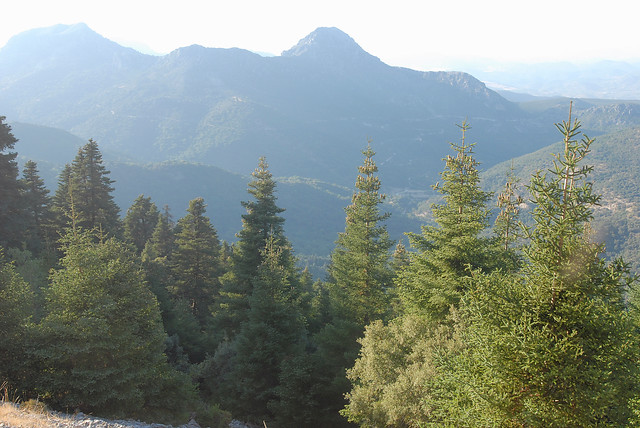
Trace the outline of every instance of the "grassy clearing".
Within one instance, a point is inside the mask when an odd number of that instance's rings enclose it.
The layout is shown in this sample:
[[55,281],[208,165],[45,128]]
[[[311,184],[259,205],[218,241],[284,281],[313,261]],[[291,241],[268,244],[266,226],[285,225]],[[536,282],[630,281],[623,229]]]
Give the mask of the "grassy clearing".
[[20,409],[13,403],[2,402],[0,405],[0,423],[6,427],[17,428],[47,428],[53,426],[66,426],[71,422],[65,418],[53,415],[43,407],[36,407],[27,411]]

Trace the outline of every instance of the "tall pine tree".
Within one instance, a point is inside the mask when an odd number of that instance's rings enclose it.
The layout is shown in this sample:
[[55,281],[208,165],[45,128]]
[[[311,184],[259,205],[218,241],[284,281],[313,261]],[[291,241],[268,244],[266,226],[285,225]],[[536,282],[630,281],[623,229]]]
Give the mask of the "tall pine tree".
[[481,374],[474,386],[474,401],[480,415],[493,415],[493,422],[503,426],[626,426],[631,423],[639,392],[637,360],[640,356],[637,329],[624,303],[631,279],[626,266],[621,260],[606,262],[601,256],[603,247],[590,241],[588,223],[592,216],[592,207],[600,201],[587,178],[593,168],[583,164],[593,140],[581,135],[579,121],[572,121],[570,113],[569,120],[556,125],[564,137],[564,151],[556,155],[552,167],[532,176],[530,187],[534,226],[525,230],[530,243],[524,249],[525,265],[519,274],[475,275],[473,292],[467,296],[468,332],[466,339],[472,346],[475,372]]
[[363,165],[358,167],[358,173],[351,205],[346,207],[345,231],[339,234],[328,271],[330,276],[329,282],[335,294],[334,300],[340,307],[340,316],[351,319],[363,327],[373,320],[382,318],[390,312],[390,295],[393,273],[390,267],[390,250],[394,243],[390,238],[383,222],[389,217],[389,213],[380,213],[380,206],[386,197],[380,193],[381,183],[376,174],[378,169],[373,159],[375,154],[370,145],[363,152],[364,158]]
[[9,246],[14,247],[19,246],[22,238],[20,232],[21,231],[20,198],[18,178],[18,168],[16,160],[17,152],[11,152],[17,140],[11,132],[11,127],[4,122],[6,118],[5,116],[0,116],[0,245],[5,247]]
[[465,291],[464,279],[470,275],[470,269],[491,267],[492,263],[489,251],[490,241],[479,234],[488,227],[489,210],[486,206],[491,195],[480,188],[479,162],[473,157],[473,145],[466,142],[466,134],[470,127],[468,123],[464,122],[460,127],[463,133],[460,144],[450,143],[456,155],[445,158],[445,168],[441,175],[442,184],[437,184],[433,187],[443,195],[444,203],[432,205],[433,217],[438,226],[422,226],[422,234],[409,234],[410,243],[417,252],[413,254],[410,264],[399,278],[399,291],[406,311],[419,313],[440,321],[446,318],[452,305],[457,306]]
[[101,230],[103,234],[119,235],[120,231],[119,209],[113,199],[113,182],[109,177],[109,172],[103,164],[102,156],[96,142],[90,139],[88,143],[81,147],[71,165],[64,168],[59,179],[59,185],[54,198],[54,204],[59,223],[59,229],[73,221],[76,225],[88,230],[92,229]]
[[157,208],[150,198],[143,195],[139,195],[127,212],[123,222],[124,226],[124,235],[126,239],[134,244],[139,254],[143,251],[147,242],[152,236],[158,222],[159,212]]
[[24,166],[23,175],[20,181],[22,190],[23,221],[26,227],[24,235],[26,249],[30,251],[37,256],[47,247],[51,247],[54,239],[53,230],[53,214],[51,210],[51,205],[52,201],[48,190],[43,181],[38,174],[37,164],[32,161],[27,161]]
[[220,245],[216,231],[206,216],[206,205],[203,198],[197,198],[190,201],[186,216],[178,220],[175,247],[171,260],[171,271],[176,282],[168,289],[174,297],[186,301],[194,314],[204,327],[210,314],[210,308],[219,291],[218,277],[222,274],[219,261]]
[[253,179],[248,185],[248,193],[252,196],[253,200],[241,202],[247,212],[242,217],[242,230],[237,234],[238,240],[232,254],[230,272],[222,278],[221,304],[216,313],[216,325],[218,332],[228,339],[232,338],[239,332],[241,324],[248,319],[249,299],[253,291],[253,283],[264,260],[264,249],[270,240],[287,254],[290,246],[284,234],[284,218],[279,215],[285,210],[276,205],[277,198],[275,193],[276,183],[270,172],[265,157],[260,157],[258,166],[252,174]]

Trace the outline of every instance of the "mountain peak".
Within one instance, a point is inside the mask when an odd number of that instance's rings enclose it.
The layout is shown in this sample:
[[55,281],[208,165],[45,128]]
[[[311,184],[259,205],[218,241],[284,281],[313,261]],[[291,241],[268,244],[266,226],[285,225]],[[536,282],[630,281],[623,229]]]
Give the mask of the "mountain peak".
[[281,53],[283,57],[304,57],[316,59],[336,59],[352,61],[357,59],[368,58],[373,58],[378,61],[379,60],[366,52],[347,34],[335,27],[320,27],[302,39],[293,47]]

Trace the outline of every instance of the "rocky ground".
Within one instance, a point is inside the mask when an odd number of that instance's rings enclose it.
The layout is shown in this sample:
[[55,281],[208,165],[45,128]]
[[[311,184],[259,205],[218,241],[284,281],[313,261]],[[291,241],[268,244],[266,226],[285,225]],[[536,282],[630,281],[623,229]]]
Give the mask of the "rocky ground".
[[[130,420],[108,420],[79,413],[71,415],[44,410],[38,411],[25,411],[13,403],[0,403],[0,428],[173,428],[172,426],[160,424],[151,424]],[[189,423],[188,423],[177,428],[200,428],[199,424],[192,419]],[[230,428],[247,428],[247,426],[237,421],[233,421],[230,425]]]

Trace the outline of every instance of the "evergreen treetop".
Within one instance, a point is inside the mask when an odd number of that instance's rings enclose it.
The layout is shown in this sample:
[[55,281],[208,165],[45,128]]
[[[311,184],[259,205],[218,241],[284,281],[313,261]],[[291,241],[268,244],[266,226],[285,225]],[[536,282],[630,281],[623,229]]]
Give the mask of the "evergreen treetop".
[[489,224],[488,220],[490,211],[487,207],[491,194],[482,190],[480,186],[479,163],[473,156],[473,145],[466,142],[466,134],[470,127],[466,121],[458,127],[463,131],[460,144],[450,143],[455,155],[445,157],[445,169],[441,174],[442,184],[437,183],[434,187],[443,197],[444,203],[432,205],[433,217],[438,226],[422,226],[422,234],[409,233],[408,236],[412,247],[418,251],[412,255],[411,263],[398,279],[400,293],[405,309],[411,312],[421,313],[437,320],[444,320],[449,312],[451,305],[457,306],[465,291],[464,279],[470,275],[470,269],[492,267],[492,262],[489,257],[490,240],[479,235]]
[[393,274],[389,264],[390,250],[394,243],[389,237],[384,221],[389,218],[390,214],[381,212],[379,207],[386,197],[380,193],[381,183],[377,175],[378,168],[373,159],[375,153],[369,143],[366,149],[362,151],[364,158],[363,165],[359,166],[355,185],[356,189],[352,197],[352,203],[346,207],[345,231],[339,234],[328,271],[333,289],[341,297],[335,296],[334,301],[338,302],[340,315],[348,317],[363,327],[375,319],[379,319],[390,311],[390,297]]
[[16,160],[17,152],[11,152],[17,140],[11,132],[11,127],[4,122],[6,118],[5,116],[0,116],[0,245],[9,246],[19,246],[21,239],[20,232],[22,229],[20,226],[20,196],[18,180],[18,168]]

